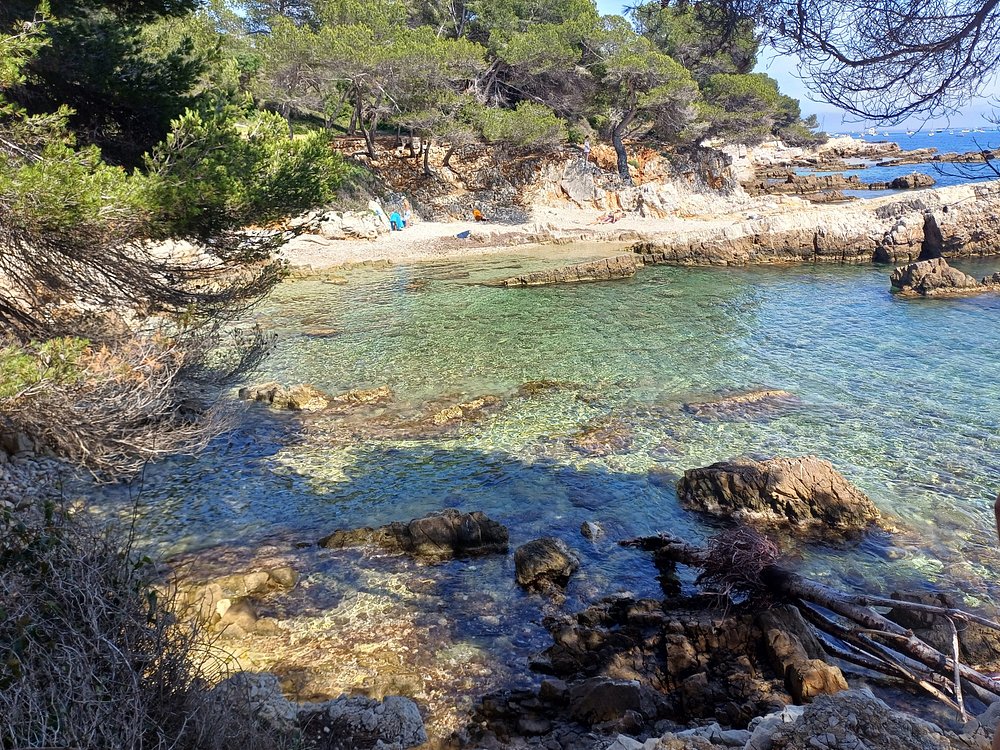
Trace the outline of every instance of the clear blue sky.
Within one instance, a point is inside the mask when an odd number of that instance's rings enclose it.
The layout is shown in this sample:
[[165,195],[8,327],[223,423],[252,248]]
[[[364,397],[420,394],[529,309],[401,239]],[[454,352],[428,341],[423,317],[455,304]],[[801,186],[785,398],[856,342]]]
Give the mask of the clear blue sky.
[[[869,125],[845,119],[843,111],[826,102],[815,100],[816,95],[811,92],[796,74],[796,61],[788,58],[779,57],[765,49],[761,54],[756,70],[767,74],[776,79],[782,92],[799,100],[804,115],[816,114],[824,131],[831,132],[845,132],[859,130]],[[1000,82],[995,78],[985,90],[982,98],[969,104],[964,110],[948,119],[931,120],[926,124],[930,127],[955,126],[978,126],[985,122],[984,115],[990,116],[994,111],[1000,116]],[[597,6],[602,14],[622,14],[623,3],[619,0],[597,0]],[[907,121],[898,127],[917,128],[921,126],[922,121]]]

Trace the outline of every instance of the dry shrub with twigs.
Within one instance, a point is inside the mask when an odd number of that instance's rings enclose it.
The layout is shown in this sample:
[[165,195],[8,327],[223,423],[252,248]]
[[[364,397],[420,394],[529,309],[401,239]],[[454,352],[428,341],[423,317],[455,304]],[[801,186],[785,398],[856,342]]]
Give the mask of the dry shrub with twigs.
[[292,746],[294,739],[257,724],[248,712],[219,702],[206,692],[205,674],[218,674],[221,660],[194,625],[177,623],[151,586],[153,572],[150,560],[132,555],[129,540],[122,546],[122,530],[99,529],[77,516],[68,516],[48,506],[43,523],[27,524],[9,511],[0,526],[6,533],[0,535],[0,642],[4,648],[0,666],[0,746],[8,750],[19,748],[75,748],[91,750],[185,750],[239,747],[243,750],[275,750]]
[[156,335],[130,338],[111,344],[90,345],[81,339],[64,340],[63,346],[41,345],[29,350],[22,346],[0,347],[0,373],[5,374],[0,392],[0,415],[7,431],[24,432],[56,454],[99,475],[112,478],[133,474],[144,462],[166,456],[197,451],[226,426],[226,409],[218,404],[208,409],[201,403],[202,389],[216,378],[225,379],[225,370],[240,371],[249,364],[243,358],[262,355],[266,342],[232,345],[232,361],[226,361],[226,353],[200,339],[179,339]]
[[779,547],[767,537],[749,526],[742,525],[722,532],[710,539],[702,564],[698,582],[708,586],[718,593],[733,598],[750,598],[757,602],[769,602],[773,594],[762,581],[762,572],[779,561],[781,554]]

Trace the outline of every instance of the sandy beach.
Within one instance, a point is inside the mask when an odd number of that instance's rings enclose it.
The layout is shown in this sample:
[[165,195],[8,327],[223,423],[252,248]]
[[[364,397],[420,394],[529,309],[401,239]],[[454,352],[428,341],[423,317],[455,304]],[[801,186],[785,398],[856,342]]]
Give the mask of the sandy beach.
[[[627,214],[614,223],[599,223],[598,218],[607,213],[595,210],[558,207],[538,207],[533,221],[519,224],[463,221],[450,222],[432,221],[419,222],[401,231],[381,235],[376,239],[329,239],[313,234],[300,235],[283,248],[282,255],[292,270],[299,273],[320,272],[366,264],[417,262],[507,252],[511,247],[531,245],[551,249],[571,243],[607,245],[607,255],[619,253],[621,244],[648,238],[688,232],[701,228],[719,228],[777,210],[780,202],[787,212],[789,203],[804,203],[788,199],[764,201],[750,199],[742,211],[735,211],[731,204],[722,201],[719,213],[702,216],[648,218],[635,214]],[[466,240],[456,236],[466,231],[471,233]]]

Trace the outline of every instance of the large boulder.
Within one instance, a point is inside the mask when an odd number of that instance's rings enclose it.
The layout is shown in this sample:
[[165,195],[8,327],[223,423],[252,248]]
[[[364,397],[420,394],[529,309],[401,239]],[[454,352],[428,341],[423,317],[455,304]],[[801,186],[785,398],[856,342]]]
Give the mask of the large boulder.
[[979,280],[950,266],[944,258],[935,258],[896,268],[890,276],[891,291],[903,297],[949,297],[1000,291],[1000,274],[994,274]]
[[845,691],[831,696],[821,696],[804,709],[800,717],[793,722],[779,724],[769,739],[769,745],[751,743],[751,747],[768,747],[772,750],[802,750],[807,747],[822,750],[923,750],[941,750],[951,745],[937,726],[908,714],[895,711],[866,689]]
[[929,175],[917,172],[901,176],[894,179],[889,183],[889,188],[900,190],[925,188],[934,186],[935,182],[934,178]]
[[879,511],[871,500],[836,471],[829,462],[809,456],[800,458],[776,458],[763,461],[740,458],[686,471],[677,486],[678,496],[683,507],[748,522],[804,528],[814,527],[841,532],[859,531],[880,520]]
[[529,542],[517,548],[514,556],[516,581],[520,585],[531,590],[544,590],[554,585],[561,587],[565,586],[569,578],[579,567],[579,558],[562,540],[551,537],[543,537]]
[[414,519],[406,523],[396,522],[377,528],[368,527],[351,530],[338,530],[318,541],[321,546],[335,549],[358,546],[376,546],[392,552],[404,552],[420,558],[441,559],[459,556],[504,552],[508,549],[509,535],[507,528],[480,512],[463,513],[456,509],[446,509],[421,518]]

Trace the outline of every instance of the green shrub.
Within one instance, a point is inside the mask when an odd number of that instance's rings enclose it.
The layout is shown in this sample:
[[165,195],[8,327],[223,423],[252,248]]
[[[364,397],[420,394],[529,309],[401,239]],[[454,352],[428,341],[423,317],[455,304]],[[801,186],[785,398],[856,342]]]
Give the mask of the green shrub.
[[490,143],[502,143],[519,147],[555,147],[566,139],[566,125],[551,109],[543,105],[530,102],[521,102],[512,110],[489,108],[481,109],[477,117],[479,127],[486,141]]

